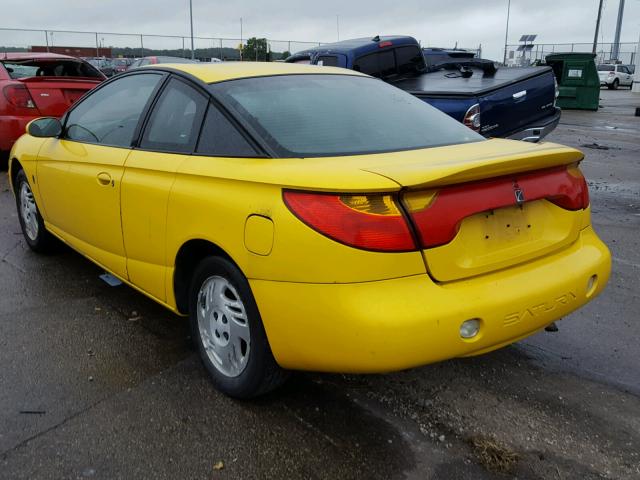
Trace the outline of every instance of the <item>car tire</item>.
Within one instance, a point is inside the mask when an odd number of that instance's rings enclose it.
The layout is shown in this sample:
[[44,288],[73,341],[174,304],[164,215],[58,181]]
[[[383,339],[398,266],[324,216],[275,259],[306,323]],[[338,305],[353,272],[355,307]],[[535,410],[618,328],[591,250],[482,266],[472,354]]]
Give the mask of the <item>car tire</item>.
[[618,89],[619,85],[619,80],[615,78],[611,85],[611,89],[616,90]]
[[239,269],[230,261],[221,257],[207,257],[199,263],[192,277],[189,295],[189,314],[192,337],[200,355],[202,361],[217,389],[231,397],[243,399],[255,397],[266,393],[280,386],[288,378],[288,373],[279,366],[273,356],[256,303],[247,280]]
[[21,168],[15,176],[14,188],[19,220],[24,238],[30,249],[38,253],[49,253],[54,250],[56,239],[46,229],[44,222],[37,205],[25,172]]

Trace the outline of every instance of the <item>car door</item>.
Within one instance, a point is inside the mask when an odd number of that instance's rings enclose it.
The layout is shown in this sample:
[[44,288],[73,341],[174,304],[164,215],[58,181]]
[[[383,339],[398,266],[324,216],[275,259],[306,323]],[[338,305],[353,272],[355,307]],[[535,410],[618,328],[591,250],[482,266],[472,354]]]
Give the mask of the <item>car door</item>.
[[620,66],[619,68],[621,73],[621,77],[622,79],[621,84],[628,86],[632,85],[633,82],[632,77],[629,70],[627,66]]
[[126,279],[126,264],[122,233],[120,210],[121,183],[125,161],[130,152],[143,113],[163,77],[162,72],[152,73],[140,73],[124,76],[99,88],[74,107],[67,116],[61,138],[50,139],[43,144],[39,154],[37,170],[38,183],[48,223],[51,229],[71,245],[105,268]]
[[174,181],[177,168],[193,153],[208,102],[208,94],[175,77],[167,82],[160,93],[147,122],[138,148],[134,149],[127,159],[122,183],[121,204],[124,245],[127,256],[127,268],[130,282],[161,301],[165,301],[167,207],[169,194]]

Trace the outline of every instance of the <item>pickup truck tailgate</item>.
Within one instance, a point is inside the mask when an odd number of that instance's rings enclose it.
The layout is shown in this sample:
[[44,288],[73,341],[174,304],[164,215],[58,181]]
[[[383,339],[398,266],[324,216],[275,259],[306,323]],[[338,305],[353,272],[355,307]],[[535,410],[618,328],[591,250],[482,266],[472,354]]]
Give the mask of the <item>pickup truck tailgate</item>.
[[479,99],[482,122],[481,133],[486,136],[498,135],[505,136],[537,121],[555,113],[554,104],[555,92],[552,69],[543,71],[539,74],[512,84],[507,85],[497,90],[481,95]]

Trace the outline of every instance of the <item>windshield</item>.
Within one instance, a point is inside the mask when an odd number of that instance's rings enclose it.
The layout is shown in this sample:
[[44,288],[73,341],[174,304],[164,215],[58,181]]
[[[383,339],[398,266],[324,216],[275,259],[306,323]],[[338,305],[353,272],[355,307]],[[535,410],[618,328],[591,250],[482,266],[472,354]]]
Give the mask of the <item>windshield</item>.
[[480,141],[484,138],[450,117],[411,95],[376,79],[350,75],[312,74],[248,78],[212,84],[210,89],[224,103],[254,128],[279,156],[290,157],[329,156],[396,151]]
[[73,77],[96,78],[100,79],[104,78],[100,72],[86,63],[74,60],[59,59],[52,60],[24,59],[26,60],[6,60],[1,62],[4,66],[12,79],[16,79],[32,77]]
[[612,65],[598,65],[597,69],[599,70],[597,71],[614,71],[615,69],[616,68]]

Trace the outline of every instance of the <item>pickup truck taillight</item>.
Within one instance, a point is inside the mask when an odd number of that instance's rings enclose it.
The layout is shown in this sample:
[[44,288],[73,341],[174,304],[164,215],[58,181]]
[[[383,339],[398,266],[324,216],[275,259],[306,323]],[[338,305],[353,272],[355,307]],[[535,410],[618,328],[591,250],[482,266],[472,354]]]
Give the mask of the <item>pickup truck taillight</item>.
[[480,108],[479,104],[475,104],[469,108],[465,114],[463,121],[464,125],[473,130],[479,132],[481,128],[481,123]]
[[6,85],[3,89],[3,93],[7,101],[14,107],[18,108],[35,109],[36,107],[34,102],[28,90],[25,85],[19,83]]

